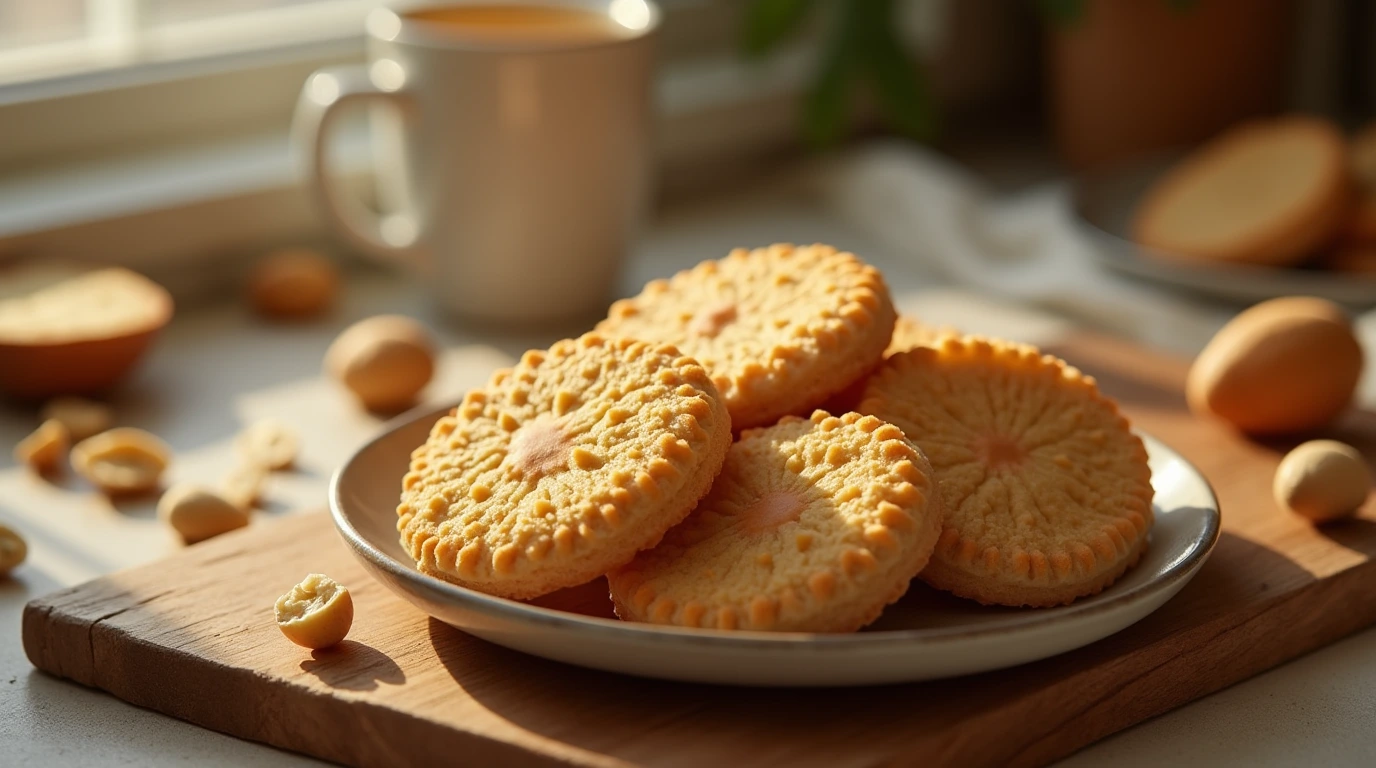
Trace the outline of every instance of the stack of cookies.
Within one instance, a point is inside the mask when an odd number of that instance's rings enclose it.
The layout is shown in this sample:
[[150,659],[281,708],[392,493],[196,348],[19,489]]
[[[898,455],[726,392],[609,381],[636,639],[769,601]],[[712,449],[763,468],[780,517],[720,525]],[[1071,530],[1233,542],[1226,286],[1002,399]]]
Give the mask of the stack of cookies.
[[1103,589],[1140,558],[1152,519],[1147,453],[1113,403],[1077,370],[1028,346],[937,331],[897,317],[881,274],[854,256],[829,247],[775,245],[700,264],[615,305],[594,332],[526,355],[436,423],[426,443],[414,451],[398,509],[401,541],[423,572],[484,593],[523,600],[606,576],[618,615],[629,620],[698,628],[820,632],[852,632],[871,622],[918,577],[936,587],[987,604],[1051,607]]

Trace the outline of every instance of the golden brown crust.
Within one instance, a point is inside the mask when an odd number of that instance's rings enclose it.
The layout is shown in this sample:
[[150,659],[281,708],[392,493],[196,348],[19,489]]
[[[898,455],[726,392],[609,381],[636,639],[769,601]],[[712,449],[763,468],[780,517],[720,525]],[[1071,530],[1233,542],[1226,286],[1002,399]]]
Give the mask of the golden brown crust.
[[671,343],[703,363],[724,398],[736,429],[773,424],[780,416],[808,412],[868,372],[879,361],[891,337],[895,316],[888,290],[879,272],[854,256],[823,245],[797,247],[781,244],[749,251],[739,248],[722,260],[704,262],[669,279],[651,281],[640,295],[616,302],[597,328],[600,333]]
[[1152,521],[1150,474],[1145,449],[1113,402],[1100,393],[1092,378],[1030,346],[976,337],[947,338],[936,347],[920,348],[892,357],[870,381],[860,408],[898,426],[924,450],[936,472],[947,511],[946,523],[923,579],[938,588],[985,603],[1038,606],[1061,604],[1102,589],[1138,558]]
[[[919,346],[929,346],[937,343],[946,336],[960,335],[959,331],[948,325],[936,326],[928,325],[909,315],[898,315],[890,342],[884,353],[884,359]],[[877,364],[873,369],[867,371],[829,399],[821,408],[834,415],[841,415],[857,408],[868,380],[879,367]]]
[[720,477],[687,520],[670,531],[659,545],[608,576],[613,603],[623,619],[698,628],[849,633],[869,623],[905,592],[911,579],[927,564],[941,527],[942,504],[929,463],[899,429],[874,417],[850,413],[838,418],[819,411],[807,420],[789,416],[772,427],[747,430],[731,449]]
[[527,598],[581,584],[629,561],[640,550],[655,545],[666,530],[681,521],[708,490],[725,457],[731,441],[730,417],[703,367],[670,346],[590,335],[559,342],[547,351],[528,351],[513,369],[497,372],[487,387],[469,392],[460,406],[436,423],[426,443],[414,451],[398,508],[400,540],[423,572],[500,597]]
[[1037,607],[1050,607],[1069,604],[1080,598],[1095,595],[1114,583],[1130,568],[1137,564],[1148,545],[1148,538],[1144,536],[1136,540],[1127,558],[1118,560],[1116,565],[1105,570],[1097,577],[1071,586],[1046,586],[1002,583],[971,576],[934,559],[922,573],[921,578],[930,585],[986,605]]
[[884,353],[885,359],[901,352],[905,352],[920,346],[934,346],[944,337],[961,335],[959,331],[948,325],[934,326],[925,323],[910,315],[898,315],[890,342]]
[[1217,260],[1284,266],[1298,263],[1332,240],[1347,218],[1351,196],[1346,142],[1333,124],[1316,118],[1294,116],[1245,124],[1218,137],[1173,168],[1148,191],[1133,220],[1133,237],[1141,244],[1168,254]]

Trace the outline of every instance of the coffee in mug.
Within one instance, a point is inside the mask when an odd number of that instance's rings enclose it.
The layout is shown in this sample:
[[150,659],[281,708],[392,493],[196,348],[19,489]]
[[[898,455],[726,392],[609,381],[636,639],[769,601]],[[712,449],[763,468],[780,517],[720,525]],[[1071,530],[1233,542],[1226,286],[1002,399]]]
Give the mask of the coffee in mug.
[[[610,300],[622,262],[647,211],[650,185],[653,57],[659,10],[645,0],[547,0],[541,3],[507,4],[488,2],[432,4],[402,12],[378,9],[366,20],[368,64],[324,69],[312,74],[303,88],[294,128],[310,185],[333,229],[356,249],[407,265],[442,306],[461,316],[496,322],[543,321],[595,314]],[[332,127],[348,103],[373,104],[372,135],[381,215],[372,211],[330,176],[325,146]]]

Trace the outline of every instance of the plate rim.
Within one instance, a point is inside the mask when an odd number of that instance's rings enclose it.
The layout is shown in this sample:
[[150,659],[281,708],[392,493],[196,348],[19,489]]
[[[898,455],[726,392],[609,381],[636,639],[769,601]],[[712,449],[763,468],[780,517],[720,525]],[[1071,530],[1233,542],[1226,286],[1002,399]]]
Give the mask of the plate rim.
[[423,573],[379,550],[350,522],[342,500],[342,479],[363,453],[402,428],[428,418],[437,419],[456,406],[448,405],[437,408],[418,407],[385,422],[377,434],[356,448],[331,476],[328,502],[332,523],[353,553],[388,575],[467,608],[501,620],[539,624],[621,640],[640,640],[657,643],[703,645],[722,649],[773,652],[833,651],[850,652],[881,649],[896,645],[917,647],[1036,630],[1115,611],[1155,595],[1192,576],[1209,557],[1221,536],[1221,512],[1215,490],[1201,471],[1179,453],[1149,433],[1133,430],[1147,445],[1149,456],[1154,446],[1184,464],[1202,484],[1210,504],[1202,535],[1164,575],[1107,600],[1060,607],[1059,612],[1016,616],[971,627],[927,628],[844,633],[768,632],[763,631],[700,629],[622,621],[573,613],[488,595]]
[[[1089,214],[1094,207],[1095,191],[1108,182],[1149,172],[1158,175],[1185,157],[1186,151],[1178,148],[1143,155],[1108,166],[1093,168],[1074,175],[1068,182],[1069,212],[1073,223],[1093,241],[1090,253],[1096,263],[1114,270],[1176,288],[1189,290],[1228,300],[1259,301],[1263,298],[1295,294],[1295,287],[1353,307],[1368,306],[1376,302],[1376,278],[1371,275],[1225,261],[1200,261],[1178,254],[1142,245],[1106,226],[1101,216]],[[1243,287],[1228,287],[1239,283]],[[1149,253],[1161,254],[1150,258]]]

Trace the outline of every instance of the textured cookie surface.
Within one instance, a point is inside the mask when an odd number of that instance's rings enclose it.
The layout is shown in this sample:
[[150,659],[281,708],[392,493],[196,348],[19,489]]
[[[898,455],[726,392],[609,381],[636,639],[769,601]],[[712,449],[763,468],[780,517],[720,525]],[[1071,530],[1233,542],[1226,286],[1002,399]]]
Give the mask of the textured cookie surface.
[[948,326],[931,326],[909,315],[898,315],[890,342],[884,353],[884,358],[922,346],[931,346],[946,336],[960,335],[958,331]]
[[1102,590],[1140,558],[1152,520],[1150,474],[1145,449],[1113,402],[1101,394],[1091,378],[1030,346],[973,337],[953,338],[892,357],[870,381],[859,409],[899,426],[925,452],[935,470],[946,509],[946,522],[931,561],[921,576],[932,585],[984,603],[1039,606],[1059,605]]
[[[900,314],[897,318],[889,345],[883,353],[884,359],[919,346],[927,346],[935,344],[942,338],[951,335],[959,335],[959,331],[945,325],[938,327],[929,325],[909,315]],[[839,392],[828,399],[822,408],[834,415],[839,415],[856,410],[869,377],[878,369],[877,364],[874,369],[864,373]]]
[[706,261],[667,280],[651,281],[639,296],[616,302],[598,330],[604,334],[672,343],[705,366],[726,402],[736,429],[772,424],[783,415],[808,412],[870,370],[880,360],[891,336],[895,315],[887,288],[879,272],[850,254],[822,245],[799,247],[776,245],[751,251],[738,249],[720,261]]
[[414,450],[397,512],[401,542],[423,572],[494,595],[524,599],[585,582],[631,560],[637,551],[654,545],[665,531],[682,520],[705,493],[722,464],[731,440],[730,418],[704,368],[672,347],[588,334],[578,339],[561,341],[546,352],[528,351],[515,368],[497,372],[486,388],[468,392],[460,406],[435,424],[426,443]]
[[773,427],[749,430],[732,446],[721,475],[708,495],[684,523],[670,531],[656,548],[641,553],[631,564],[608,575],[617,614],[625,619],[700,628],[832,632],[854,631],[877,618],[885,605],[901,597],[912,577],[927,563],[940,531],[941,503],[929,463],[896,426],[852,413],[838,418],[819,411],[809,420],[789,416]]

